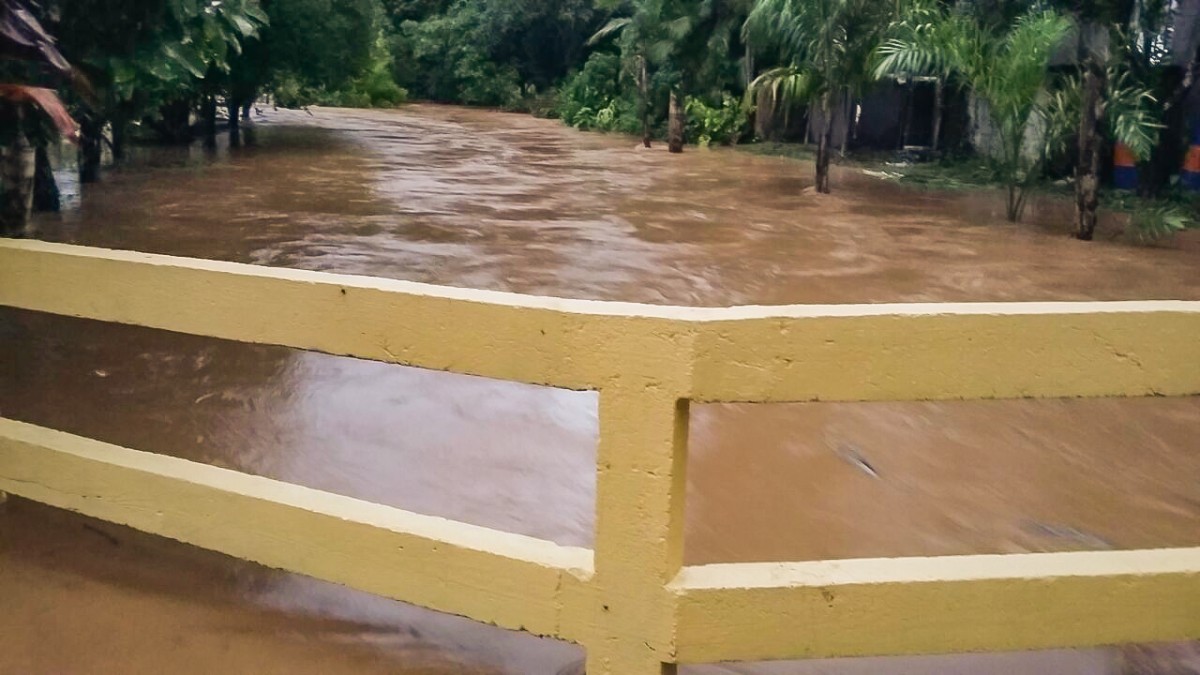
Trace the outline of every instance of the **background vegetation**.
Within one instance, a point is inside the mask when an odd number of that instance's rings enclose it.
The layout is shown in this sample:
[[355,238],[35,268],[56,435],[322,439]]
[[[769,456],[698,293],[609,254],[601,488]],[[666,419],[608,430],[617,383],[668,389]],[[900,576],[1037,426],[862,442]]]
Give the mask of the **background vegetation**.
[[[554,117],[580,129],[643,135],[646,143],[669,136],[705,147],[760,139],[814,141],[818,191],[829,192],[831,159],[855,150],[861,110],[882,87],[911,87],[916,80],[935,83],[932,157],[961,163],[967,150],[1006,188],[1009,218],[1020,219],[1028,190],[1049,180],[1068,179],[1076,192],[1078,237],[1090,240],[1114,148],[1119,144],[1140,162],[1139,200],[1156,199],[1136,220],[1149,236],[1191,225],[1186,196],[1175,185],[1188,139],[1184,109],[1200,70],[1196,39],[1181,60],[1175,38],[1182,16],[1196,16],[1197,0],[552,0],[7,0],[4,12],[25,11],[39,21],[75,70],[70,76],[12,57],[0,61],[0,81],[57,88],[81,126],[81,177],[96,180],[105,144],[119,161],[130,133],[183,143],[199,136],[213,144],[218,127],[227,128],[235,145],[250,105],[265,98],[278,105],[394,106],[411,99],[496,107]],[[50,136],[35,114],[23,115],[19,132],[38,145]],[[994,140],[979,146],[971,124],[951,124],[966,111]],[[0,101],[0,114],[11,120],[22,103]],[[834,129],[844,126],[840,148],[834,148]]]

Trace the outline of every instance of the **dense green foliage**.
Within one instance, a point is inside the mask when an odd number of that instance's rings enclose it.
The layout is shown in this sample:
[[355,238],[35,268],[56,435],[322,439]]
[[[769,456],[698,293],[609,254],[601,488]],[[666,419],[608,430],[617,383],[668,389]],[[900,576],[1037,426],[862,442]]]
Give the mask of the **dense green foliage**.
[[622,69],[620,57],[612,53],[598,52],[590,57],[581,70],[568,78],[559,91],[557,113],[563,121],[574,127],[587,130],[616,131],[631,134],[637,133],[641,126],[634,97],[622,85]]
[[247,67],[266,67],[266,76],[261,78],[260,85],[275,91],[278,102],[289,107],[311,103],[358,106],[394,104],[404,99],[403,93],[388,76],[391,63],[385,40],[383,9],[376,0],[272,0],[267,4],[270,26],[266,32],[264,48]]
[[894,5],[873,0],[758,0],[746,21],[744,34],[755,43],[775,52],[784,64],[763,74],[751,84],[752,91],[765,93],[764,102],[774,107],[803,104],[818,114],[820,122],[816,162],[817,188],[818,192],[830,192],[828,169],[831,151],[834,108],[836,100],[847,101],[862,94],[871,80],[870,62],[884,28],[899,17],[900,2]]
[[[1169,66],[1171,27],[1188,0],[689,0],[24,0],[60,42],[62,52],[86,77],[84,87],[58,82],[85,128],[85,154],[97,155],[105,127],[116,151],[133,124],[181,142],[213,128],[219,108],[236,134],[238,111],[265,95],[279,105],[395,106],[408,98],[533,111],[581,129],[643,135],[647,143],[668,133],[668,101],[683,103],[688,142],[704,146],[750,141],[758,129],[778,129],[788,138],[816,140],[817,189],[827,191],[834,127],[843,128],[841,151],[857,136],[858,113],[874,93],[890,87],[911,91],[914,76],[937,82],[932,135],[935,150],[941,133],[960,136],[945,146],[974,148],[1009,189],[1009,216],[1020,216],[1026,188],[1047,176],[1076,175],[1081,210],[1094,209],[1099,156],[1120,141],[1144,161],[1147,192],[1160,192],[1180,163],[1184,123],[1180,111],[1197,78],[1200,55],[1192,54],[1192,67]],[[946,131],[939,124],[951,97],[970,121]]]
[[725,93],[718,104],[710,105],[702,98],[689,98],[685,106],[689,117],[688,134],[698,145],[705,147],[714,144],[727,145],[739,142],[746,133],[749,125],[751,110],[742,100]]
[[457,0],[448,3],[429,0],[384,0],[391,23],[391,47],[396,81],[421,99],[492,106],[519,107],[537,92],[552,89],[584,55],[584,43],[594,30],[599,14],[587,0]]
[[47,27],[57,35],[63,55],[83,73],[97,92],[94,100],[80,111],[88,118],[133,120],[148,114],[198,88],[205,80],[226,78],[244,43],[256,39],[269,20],[256,0],[231,0],[215,4],[184,0],[59,0],[43,8]]

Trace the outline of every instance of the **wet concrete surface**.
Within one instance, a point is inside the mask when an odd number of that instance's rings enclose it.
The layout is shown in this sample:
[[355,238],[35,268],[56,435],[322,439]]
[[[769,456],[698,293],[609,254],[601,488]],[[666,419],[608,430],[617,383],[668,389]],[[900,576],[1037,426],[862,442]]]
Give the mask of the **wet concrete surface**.
[[[1048,197],[1034,202],[1029,226],[1003,223],[1001,195],[914,190],[844,170],[836,175],[834,196],[815,196],[808,165],[730,151],[641,151],[627,138],[586,134],[520,115],[414,105],[401,111],[270,112],[257,123],[255,148],[154,150],[82,193],[79,209],[38,220],[36,236],[54,241],[556,296],[699,305],[914,301],[1200,299],[1200,248],[1192,245],[1151,249],[1068,239],[1069,204]],[[576,545],[591,545],[596,396],[8,310],[0,312],[0,414],[128,446],[224,466],[422,512]],[[690,563],[1180,546],[1200,544],[1200,401],[1189,399],[697,406],[693,410],[686,555]],[[13,499],[0,514],[0,590],[12,611],[0,613],[0,672],[230,672],[553,673],[581,656],[577,648],[481,626],[244,563]],[[1122,672],[1120,652],[1100,651],[760,666],[736,671],[775,673]],[[685,673],[731,672],[708,666]]]

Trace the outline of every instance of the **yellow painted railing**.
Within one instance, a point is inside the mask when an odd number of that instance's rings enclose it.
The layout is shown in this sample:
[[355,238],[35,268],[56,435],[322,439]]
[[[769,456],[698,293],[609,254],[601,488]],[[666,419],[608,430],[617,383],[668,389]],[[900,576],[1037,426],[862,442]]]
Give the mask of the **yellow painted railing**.
[[690,401],[850,401],[1200,395],[1200,302],[1060,303],[683,308],[545,298],[33,242],[2,241],[0,245],[0,305],[570,389],[600,392],[595,550],[575,548],[394,509],[328,493],[0,419],[0,490],[221,552],[479,621],[581,643],[588,651],[588,675],[655,675],[673,672],[675,663],[1047,648],[1200,638],[1200,548],[1129,551],[698,566],[682,566],[683,509]]

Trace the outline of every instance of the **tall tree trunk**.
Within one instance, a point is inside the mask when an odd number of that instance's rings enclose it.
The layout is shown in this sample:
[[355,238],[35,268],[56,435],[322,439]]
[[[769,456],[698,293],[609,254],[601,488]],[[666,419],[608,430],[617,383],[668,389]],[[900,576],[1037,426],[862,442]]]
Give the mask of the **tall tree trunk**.
[[241,143],[241,134],[239,117],[240,107],[238,103],[231,100],[227,102],[229,133],[229,141],[230,147],[238,147]]
[[683,153],[684,137],[686,122],[686,113],[675,90],[670,93],[669,116],[668,147],[670,153]]
[[102,157],[103,129],[104,125],[102,121],[90,115],[84,115],[80,122],[79,169],[80,183],[93,183],[99,181]]
[[61,208],[61,197],[49,158],[47,149],[44,144],[39,144],[35,151],[35,164],[33,194],[33,207],[36,211],[45,212],[58,212]]
[[816,189],[819,194],[830,194],[829,169],[832,142],[833,116],[831,93],[827,91],[822,97],[821,104],[822,124],[818,139],[816,162]]
[[158,131],[163,140],[172,143],[190,143],[194,137],[191,123],[192,101],[187,99],[178,99],[162,105],[159,110],[161,120],[157,126]]
[[939,77],[936,81],[935,85],[933,117],[931,135],[931,151],[938,152],[940,145],[940,140],[944,111],[944,81]]
[[1105,68],[1095,55],[1089,55],[1086,61],[1082,90],[1081,115],[1078,133],[1078,155],[1075,175],[1076,219],[1076,238],[1087,241],[1092,240],[1096,229],[1101,151],[1100,125],[1104,116],[1104,91],[1106,84]]
[[1022,175],[1020,168],[1020,159],[1023,148],[1024,135],[1019,129],[1006,135],[998,127],[997,131],[1002,152],[1002,161],[1004,180],[1007,187],[1007,197],[1006,216],[1009,222],[1019,222],[1023,214],[1026,197],[1026,188],[1031,179],[1029,174]]
[[761,88],[757,93],[755,111],[755,135],[761,140],[775,141],[774,121],[775,117],[775,109],[769,93],[765,88]]
[[16,132],[10,145],[5,149],[0,182],[3,186],[3,198],[0,202],[0,234],[22,234],[27,227],[32,206],[35,160],[35,154],[25,135],[23,120],[25,113],[23,105],[17,103],[15,112],[16,124]]
[[1015,223],[1021,219],[1021,188],[1014,183],[1010,183],[1007,188],[1006,215],[1007,221]]
[[215,149],[217,146],[216,131],[217,126],[216,122],[217,104],[215,96],[210,95],[205,97],[203,110],[204,120],[204,146],[209,149]]
[[645,57],[641,56],[639,59],[640,64],[638,82],[642,122],[643,126],[643,143],[645,148],[651,148],[651,129],[650,118],[648,65]]

